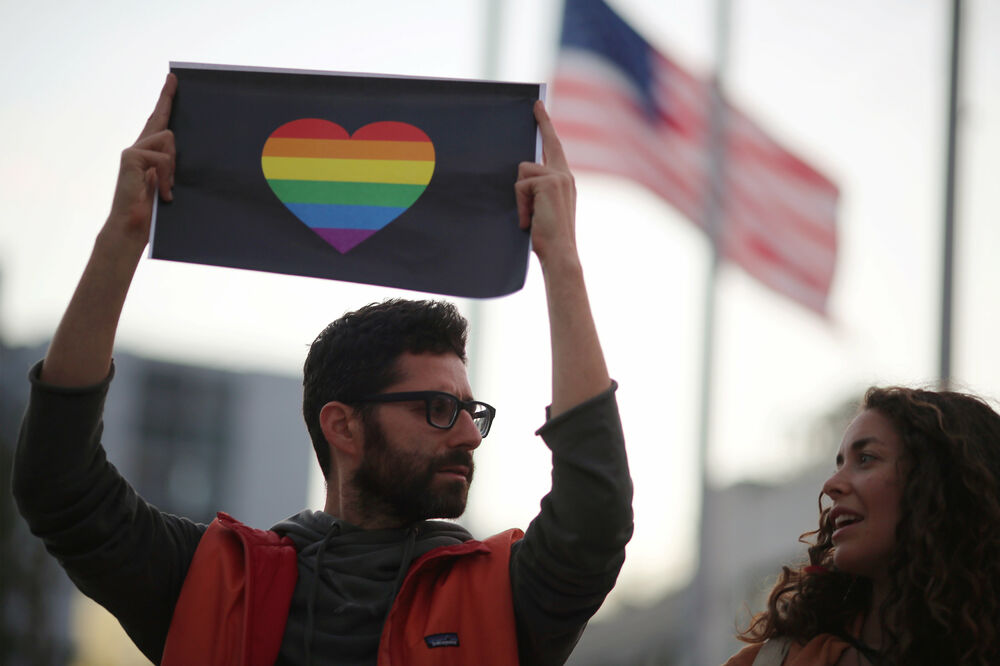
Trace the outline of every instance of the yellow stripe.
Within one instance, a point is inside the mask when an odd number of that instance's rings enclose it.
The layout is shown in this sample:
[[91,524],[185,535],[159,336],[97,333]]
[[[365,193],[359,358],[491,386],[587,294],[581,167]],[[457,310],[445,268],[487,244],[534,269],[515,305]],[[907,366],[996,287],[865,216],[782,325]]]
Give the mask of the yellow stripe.
[[430,180],[434,170],[434,162],[393,160],[366,160],[270,157],[265,156],[261,159],[263,172],[266,179],[387,183],[426,185]]

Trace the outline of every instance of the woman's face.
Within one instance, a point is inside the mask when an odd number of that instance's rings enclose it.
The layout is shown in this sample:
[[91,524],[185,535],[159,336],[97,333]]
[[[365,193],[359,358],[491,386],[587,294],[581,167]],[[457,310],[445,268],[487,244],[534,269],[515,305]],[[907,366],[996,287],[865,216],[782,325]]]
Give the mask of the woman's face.
[[834,564],[842,571],[875,579],[886,574],[889,561],[895,545],[895,532],[899,519],[903,481],[900,470],[903,447],[900,437],[890,420],[875,410],[866,410],[853,420],[846,431],[836,459],[837,470],[823,486],[823,493],[832,500],[830,519],[833,523]]

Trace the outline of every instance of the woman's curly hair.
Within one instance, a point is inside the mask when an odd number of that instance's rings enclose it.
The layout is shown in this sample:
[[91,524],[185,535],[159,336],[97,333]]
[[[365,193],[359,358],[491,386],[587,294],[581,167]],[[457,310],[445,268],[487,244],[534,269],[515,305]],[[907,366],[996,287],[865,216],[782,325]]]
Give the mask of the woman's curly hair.
[[[881,647],[885,662],[893,664],[970,664],[983,666],[1000,664],[1000,416],[980,398],[961,393],[892,387],[868,389],[862,407],[877,411],[892,421],[903,443],[902,471],[905,478],[896,535],[896,546],[889,565],[890,592],[879,610],[888,641]],[[808,547],[809,564],[798,568],[784,567],[770,595],[767,610],[755,616],[739,639],[756,644],[774,636],[788,636],[804,642],[823,632],[846,637],[859,618],[869,611],[872,587],[869,580],[837,571],[833,564],[832,525],[829,508],[823,509],[821,494],[819,529],[799,537]]]

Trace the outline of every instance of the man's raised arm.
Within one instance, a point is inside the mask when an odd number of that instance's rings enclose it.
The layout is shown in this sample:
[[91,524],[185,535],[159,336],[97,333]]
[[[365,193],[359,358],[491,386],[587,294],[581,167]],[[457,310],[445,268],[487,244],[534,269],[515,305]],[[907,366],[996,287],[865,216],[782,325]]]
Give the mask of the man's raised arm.
[[539,100],[535,106],[535,114],[542,140],[544,164],[520,163],[518,181],[515,185],[521,228],[530,228],[532,245],[541,265],[546,290],[552,350],[552,399],[550,416],[555,417],[572,407],[608,389],[611,383],[589,304],[575,237],[575,184],[560,142],[543,104]]
[[119,318],[134,272],[149,238],[152,208],[157,195],[169,201],[175,158],[174,138],[166,127],[178,81],[169,74],[153,112],[136,142],[122,152],[120,172],[110,213],[96,239],[91,256],[44,359],[40,376],[31,371],[31,393],[19,436],[12,474],[12,488],[19,510],[33,532],[58,559],[77,587],[116,616],[134,642],[151,661],[158,664],[177,598],[188,567],[205,527],[162,512],[144,501],[108,461],[101,443],[104,402],[109,388],[111,357]]
[[512,553],[511,574],[520,661],[523,666],[564,664],[586,625],[615,584],[632,531],[632,491],[621,425],[610,379],[590,309],[575,238],[575,186],[562,147],[544,107],[539,101],[534,109],[543,143],[543,164],[521,163],[515,188],[521,227],[530,228],[533,247],[542,267],[548,305],[552,351],[552,400],[547,421],[538,432],[552,452],[552,489],[541,501],[541,509]]
[[77,387],[93,385],[105,379],[109,372],[116,330],[127,292],[144,248],[149,240],[152,206],[157,193],[165,200],[170,201],[175,159],[174,137],[167,127],[177,82],[175,75],[169,74],[155,108],[135,143],[123,151],[117,185],[109,217],[98,235],[89,261],[46,354],[40,377],[44,382],[58,386]]

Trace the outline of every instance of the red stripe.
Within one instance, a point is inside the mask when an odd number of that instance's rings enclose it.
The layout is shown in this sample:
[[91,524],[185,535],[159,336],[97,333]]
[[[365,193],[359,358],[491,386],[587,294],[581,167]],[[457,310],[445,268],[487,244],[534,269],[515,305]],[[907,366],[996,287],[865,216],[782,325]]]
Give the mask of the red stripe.
[[282,138],[305,138],[342,140],[351,138],[345,129],[329,120],[312,118],[303,118],[286,123],[275,130],[270,136]]
[[757,219],[753,222],[754,218],[744,210],[729,219],[726,229],[727,240],[738,239],[753,239],[754,247],[767,248],[767,257],[778,258],[787,271],[793,273],[801,279],[815,285],[829,284],[835,260],[835,247],[821,248],[812,247],[813,251],[808,253],[806,247],[789,240],[790,235],[782,233],[782,221],[778,218],[771,218],[764,221]]
[[312,118],[303,118],[286,123],[275,130],[270,136],[278,138],[299,138],[344,140],[348,139],[361,140],[401,141],[430,142],[429,136],[420,129],[407,123],[395,121],[380,121],[360,127],[351,137],[343,127],[329,120]]
[[727,137],[728,148],[736,152],[744,152],[763,162],[767,162],[771,167],[784,173],[793,174],[798,180],[827,191],[836,197],[838,189],[832,182],[817,170],[781,146],[741,112],[729,106],[730,116],[729,133]]
[[664,178],[658,178],[656,174],[649,172],[637,174],[631,165],[622,165],[618,163],[610,163],[606,161],[594,162],[577,158],[574,162],[574,169],[590,170],[624,177],[648,188],[654,193],[669,201],[684,215],[691,217],[699,213],[702,207],[690,199],[681,197]]
[[766,251],[760,251],[759,239],[753,239],[739,233],[734,233],[728,237],[723,256],[738,264],[751,275],[767,286],[790,297],[820,314],[825,314],[827,297],[832,279],[832,272],[827,279],[806,275],[790,269],[788,265],[779,258]]
[[[580,164],[574,161],[574,144],[598,146],[603,148],[614,147],[623,153],[621,167],[614,169],[615,173],[641,182],[682,209],[685,214],[693,214],[703,208],[704,174],[698,169],[692,169],[678,159],[671,161],[655,149],[659,146],[635,140],[624,133],[611,128],[595,126],[559,119],[558,115],[554,113],[554,122],[566,148],[567,157],[573,165],[602,171],[602,164]],[[631,154],[638,154],[643,160],[630,159]],[[697,213],[697,221],[701,224],[701,214]],[[652,169],[642,168],[647,163]],[[677,196],[678,191],[683,199]]]
[[406,123],[395,121],[380,121],[360,128],[353,135],[353,139],[372,140],[430,142],[427,134],[417,127]]
[[[752,183],[745,183],[736,179],[736,175],[731,170],[727,175],[725,189],[729,199],[724,206],[729,212],[744,206],[750,214],[765,219],[770,218],[784,220],[783,230],[809,240],[816,245],[832,248],[836,245],[835,219],[832,213],[824,211],[805,216],[795,208],[786,204],[786,199],[776,195],[766,184],[756,180]],[[745,169],[750,165],[742,165]]]
[[754,252],[753,242],[735,235],[730,251],[725,252],[723,256],[728,260],[737,264],[753,277],[765,285],[796,300],[820,314],[824,314],[826,301],[829,290],[829,284],[824,282],[818,284],[805,279],[791,271],[780,261],[770,261],[767,256]]
[[799,279],[818,288],[828,286],[832,278],[835,261],[835,247],[814,260],[808,262],[803,255],[796,255],[796,248],[787,244],[780,245],[775,242],[774,230],[779,226],[764,227],[748,224],[745,215],[739,215],[728,231],[736,246],[746,244],[758,254],[762,254],[770,260],[779,262],[783,270],[793,274]]

